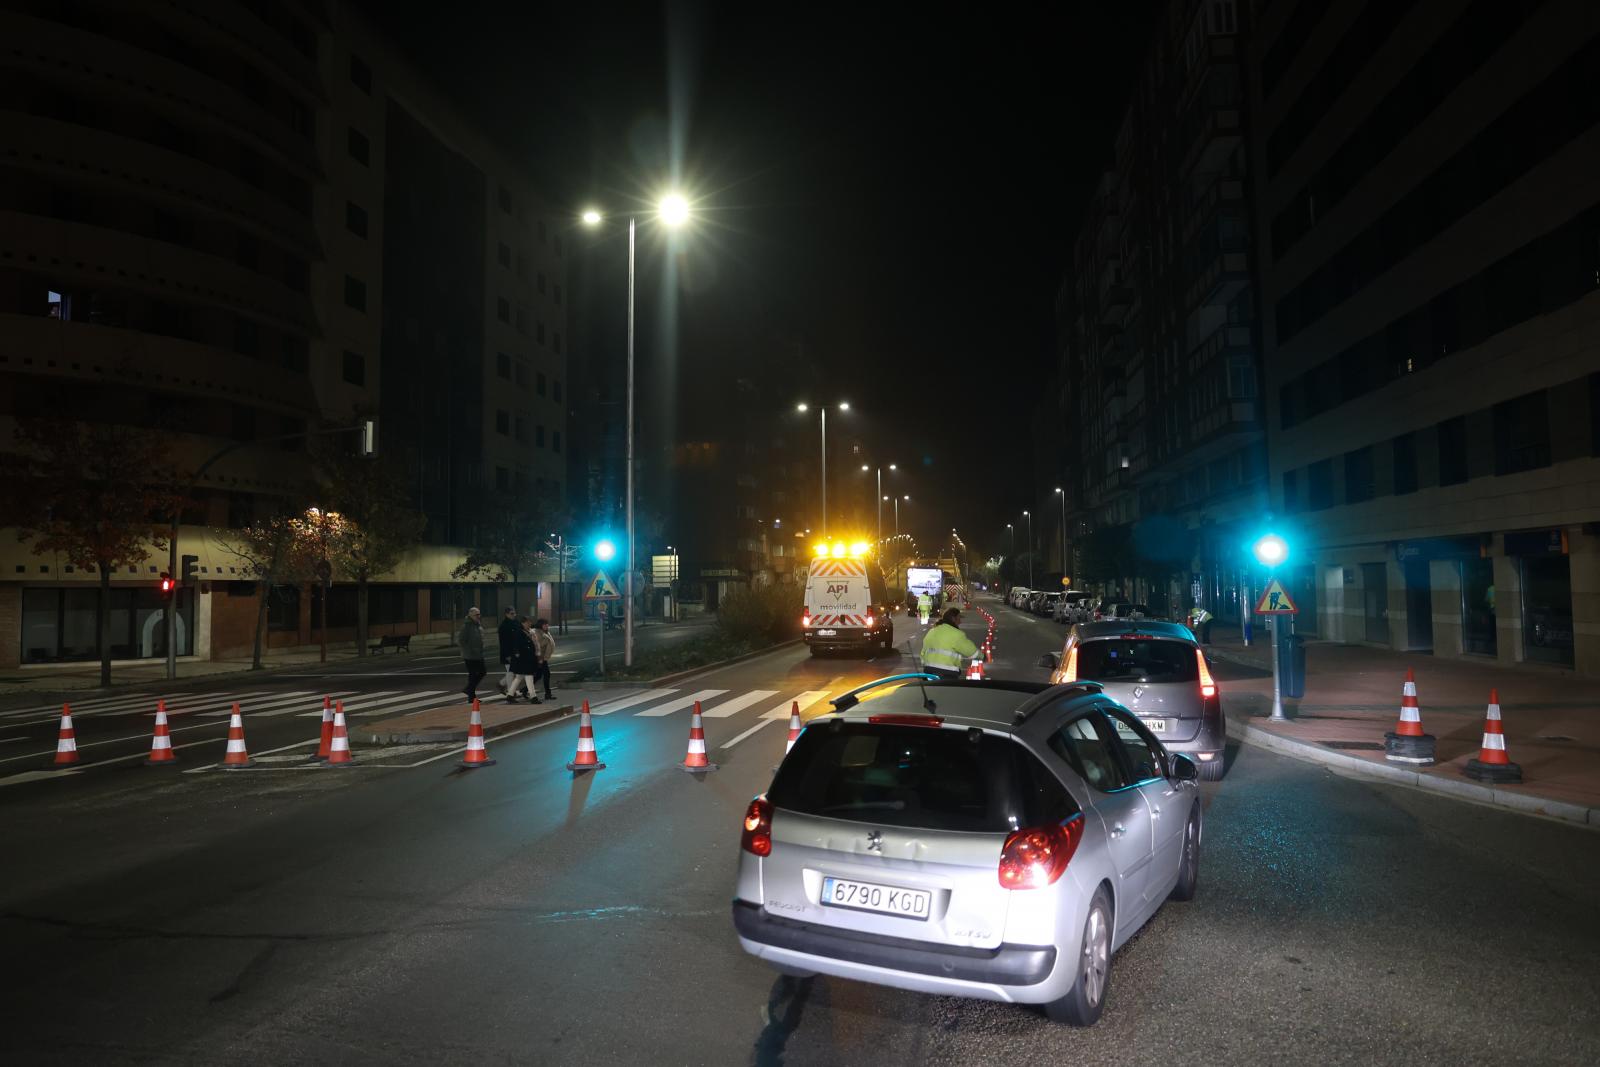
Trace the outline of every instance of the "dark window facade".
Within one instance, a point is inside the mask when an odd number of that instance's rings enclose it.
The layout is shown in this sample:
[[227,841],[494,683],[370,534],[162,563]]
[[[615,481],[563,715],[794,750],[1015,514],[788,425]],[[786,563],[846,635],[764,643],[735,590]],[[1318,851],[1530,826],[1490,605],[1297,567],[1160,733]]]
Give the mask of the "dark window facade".
[[1408,433],[1395,437],[1391,443],[1391,449],[1393,464],[1393,490],[1396,495],[1403,495],[1415,492],[1418,488],[1418,472],[1415,434]]
[[1344,454],[1345,485],[1345,503],[1353,504],[1371,500],[1376,494],[1376,489],[1372,451],[1370,447],[1365,447]]
[[347,275],[345,279],[344,292],[344,301],[347,307],[361,311],[366,311],[366,286],[364,282]]
[[1333,464],[1331,458],[1312,463],[1308,469],[1308,509],[1314,511],[1326,509],[1334,505],[1334,479]]
[[1446,486],[1464,483],[1468,478],[1467,430],[1465,417],[1458,416],[1439,423],[1437,429],[1439,478],[1441,486]]
[[352,127],[348,130],[347,141],[348,153],[354,160],[363,165],[368,165],[370,161],[370,143],[364,134]]
[[348,231],[365,239],[368,235],[368,215],[364,209],[352,202],[347,202],[346,209],[346,226]]
[[1495,444],[1495,475],[1505,475],[1549,466],[1551,462],[1550,431],[1550,414],[1546,391],[1542,390],[1494,405],[1493,411]]
[[358,386],[365,386],[365,359],[361,354],[347,350],[343,354],[343,379],[346,383]]

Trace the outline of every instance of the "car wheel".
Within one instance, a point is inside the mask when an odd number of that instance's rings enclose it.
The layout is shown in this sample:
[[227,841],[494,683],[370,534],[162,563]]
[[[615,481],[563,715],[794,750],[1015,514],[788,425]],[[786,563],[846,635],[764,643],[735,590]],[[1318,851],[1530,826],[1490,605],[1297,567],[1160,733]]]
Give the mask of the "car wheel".
[[1191,814],[1185,830],[1178,880],[1172,892],[1172,898],[1181,901],[1188,901],[1193,899],[1197,891],[1200,841],[1200,817],[1197,810]]
[[1218,781],[1222,779],[1226,772],[1224,753],[1218,753],[1217,758],[1207,761],[1197,761],[1200,779],[1208,781]]
[[1054,1021],[1082,1027],[1093,1025],[1100,1018],[1109,984],[1112,912],[1108,895],[1103,886],[1096,890],[1086,918],[1076,980],[1065,996],[1045,1006],[1045,1014]]

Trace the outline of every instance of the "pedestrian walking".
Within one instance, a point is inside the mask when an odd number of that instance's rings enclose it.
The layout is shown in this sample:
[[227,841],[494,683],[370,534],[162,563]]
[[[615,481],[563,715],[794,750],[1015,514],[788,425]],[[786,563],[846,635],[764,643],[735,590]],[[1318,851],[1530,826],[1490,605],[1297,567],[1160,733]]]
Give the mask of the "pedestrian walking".
[[520,629],[515,607],[508,605],[497,628],[500,660],[504,669],[504,673],[500,685],[501,691],[509,695],[515,680],[510,664],[511,653],[517,641],[517,635]]
[[484,654],[484,639],[480,610],[475,606],[468,610],[465,621],[458,636],[458,644],[469,679],[462,690],[469,702],[477,698],[476,687],[486,674]]
[[517,703],[519,690],[525,688],[530,702],[536,704],[542,703],[536,694],[536,679],[539,671],[537,644],[533,634],[531,620],[524,616],[516,621],[516,629],[509,661],[513,677],[507,699],[508,703]]
[[543,680],[545,699],[553,699],[552,688],[552,665],[555,648],[554,638],[549,632],[550,623],[548,619],[540,618],[535,623],[534,637],[538,645],[539,673],[535,680]]

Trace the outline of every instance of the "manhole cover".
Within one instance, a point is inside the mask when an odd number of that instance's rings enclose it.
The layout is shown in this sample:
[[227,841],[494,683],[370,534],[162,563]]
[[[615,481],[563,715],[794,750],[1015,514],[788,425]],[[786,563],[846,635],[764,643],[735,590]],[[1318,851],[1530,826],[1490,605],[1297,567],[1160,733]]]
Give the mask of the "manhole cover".
[[1326,747],[1335,749],[1348,750],[1381,751],[1385,748],[1382,743],[1361,741],[1327,741],[1321,743]]
[[1537,735],[1536,739],[1541,741],[1562,742],[1573,742],[1575,738],[1564,735]]

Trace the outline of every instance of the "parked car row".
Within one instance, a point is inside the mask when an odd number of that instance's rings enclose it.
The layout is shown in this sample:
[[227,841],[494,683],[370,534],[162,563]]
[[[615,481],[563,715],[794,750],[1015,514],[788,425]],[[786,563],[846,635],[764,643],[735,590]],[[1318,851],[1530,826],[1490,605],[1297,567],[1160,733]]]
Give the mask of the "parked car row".
[[1154,617],[1146,605],[1077,590],[1055,591],[1029,589],[1020,586],[1012,588],[1006,599],[1012,607],[1045,617],[1066,625],[1107,620],[1141,619]]

